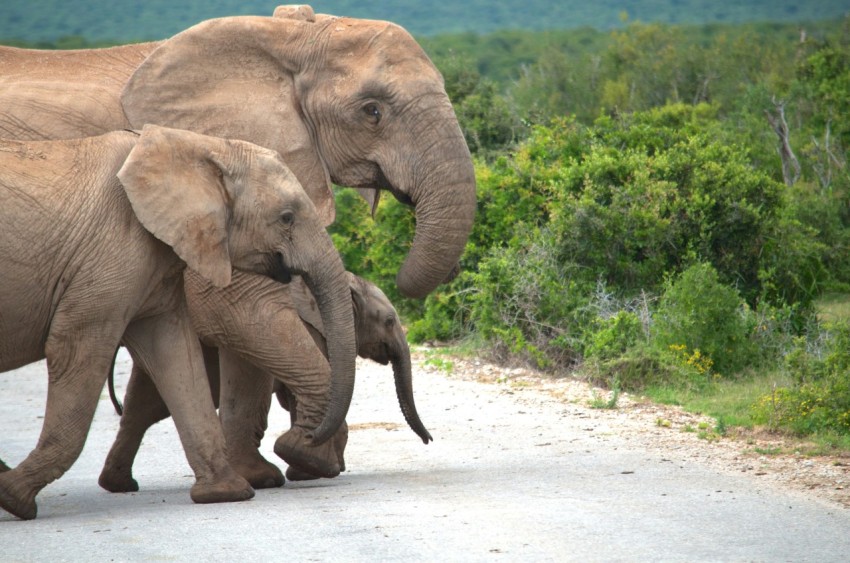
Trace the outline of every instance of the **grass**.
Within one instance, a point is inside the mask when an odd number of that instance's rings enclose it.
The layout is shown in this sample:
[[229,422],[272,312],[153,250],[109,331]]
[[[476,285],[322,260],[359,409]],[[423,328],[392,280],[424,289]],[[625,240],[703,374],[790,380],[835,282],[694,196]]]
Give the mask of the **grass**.
[[423,365],[430,365],[447,374],[451,374],[454,368],[454,364],[452,361],[440,356],[432,355],[423,361]]
[[850,294],[838,293],[831,293],[824,296],[817,300],[815,305],[818,317],[822,321],[829,321],[850,320]]
[[[765,374],[757,374],[735,381],[721,381],[699,392],[665,387],[653,387],[645,390],[644,395],[653,402],[680,406],[688,412],[710,416],[717,421],[714,427],[701,423],[697,426],[686,425],[682,431],[696,433],[699,438],[711,441],[726,435],[729,428],[736,428],[751,432],[760,432],[764,429],[756,427],[750,415],[751,405],[764,395],[770,393],[774,386],[791,385],[790,377],[776,372]],[[802,437],[786,434],[784,438],[788,445],[784,447],[755,448],[754,452],[764,455],[776,455],[786,453],[795,453],[807,456],[829,455],[850,458],[850,436],[827,433],[819,433]],[[659,419],[655,423],[660,426],[669,426],[669,422]]]
[[690,412],[707,415],[722,421],[725,425],[748,428],[752,428],[753,424],[750,418],[750,406],[764,395],[769,393],[774,386],[786,385],[790,383],[787,377],[777,373],[769,373],[733,381],[722,380],[700,391],[678,389],[669,387],[648,387],[643,394],[653,402],[680,406]]

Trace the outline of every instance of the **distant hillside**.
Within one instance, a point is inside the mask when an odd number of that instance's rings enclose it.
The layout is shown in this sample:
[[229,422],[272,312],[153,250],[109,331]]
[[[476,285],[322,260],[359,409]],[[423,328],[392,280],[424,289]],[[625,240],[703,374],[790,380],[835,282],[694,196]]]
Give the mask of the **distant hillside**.
[[[848,11],[847,0],[593,0],[429,0],[388,0],[368,2],[361,0],[324,0],[311,3],[316,12],[395,21],[419,36],[468,31],[482,33],[503,29],[567,29],[585,26],[603,30],[622,25],[625,14],[632,21],[675,23],[734,23],[756,21],[809,21],[839,18]],[[124,42],[168,37],[204,19],[243,14],[270,15],[277,3],[264,0],[130,0],[106,2],[102,0],[1,0],[0,5],[0,38],[30,41],[53,41],[64,36],[82,36],[92,41],[113,40]]]

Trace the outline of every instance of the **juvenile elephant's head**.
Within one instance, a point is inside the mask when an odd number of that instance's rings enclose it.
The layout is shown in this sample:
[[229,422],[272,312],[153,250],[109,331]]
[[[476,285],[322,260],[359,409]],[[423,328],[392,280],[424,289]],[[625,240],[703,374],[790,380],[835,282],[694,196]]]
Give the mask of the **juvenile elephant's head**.
[[[347,275],[354,312],[357,354],[361,357],[375,361],[383,365],[392,364],[396,392],[400,408],[409,426],[426,444],[433,439],[421,420],[417,411],[413,395],[411,353],[402,324],[394,307],[386,296],[377,286],[366,280],[348,271]],[[312,296],[297,284],[293,282],[290,286],[290,295],[302,320],[315,329],[320,334],[324,334],[322,319],[317,316],[315,302]],[[321,339],[317,339],[317,343],[326,354],[330,346]],[[278,398],[285,409],[290,401],[284,399],[282,394],[278,392]]]
[[410,350],[405,333],[397,313],[391,302],[377,286],[349,272],[348,275],[354,307],[357,351],[359,356],[370,359],[383,365],[392,364],[396,391],[398,402],[406,421],[410,427],[426,444],[433,439],[419,417],[415,404],[412,383],[412,367]]
[[118,174],[134,212],[143,226],[156,237],[168,244],[187,265],[217,286],[229,285],[232,267],[280,278],[300,274],[315,295],[331,347],[329,359],[332,371],[329,406],[324,420],[314,432],[314,442],[321,443],[330,437],[344,420],[353,392],[355,348],[353,316],[348,280],[341,260],[312,203],[295,177],[276,152],[242,141],[220,139],[185,131],[146,125]]
[[243,139],[278,151],[309,193],[325,225],[333,221],[334,213],[331,183],[357,188],[374,208],[383,189],[415,208],[417,226],[411,250],[396,279],[400,290],[410,297],[424,297],[452,274],[470,233],[475,211],[475,178],[470,154],[445,90],[442,77],[415,40],[402,28],[391,23],[316,15],[307,6],[296,10],[279,8],[278,17],[237,17],[206,21],[160,44],[137,69],[122,93],[123,110],[134,127],[148,122],[180,127],[218,136]]

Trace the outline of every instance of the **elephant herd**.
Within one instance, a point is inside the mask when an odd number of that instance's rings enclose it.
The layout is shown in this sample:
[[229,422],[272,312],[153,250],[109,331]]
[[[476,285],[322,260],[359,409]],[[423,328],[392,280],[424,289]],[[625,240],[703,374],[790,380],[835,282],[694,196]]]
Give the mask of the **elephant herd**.
[[198,504],[251,499],[255,488],[282,486],[285,476],[257,452],[273,394],[290,411],[292,427],[278,438],[273,451],[289,465],[286,476],[293,480],[335,476],[345,469],[346,415],[353,393],[356,355],[393,365],[399,404],[410,427],[427,444],[431,439],[414,406],[409,349],[393,306],[376,286],[347,272],[325,228],[335,219],[332,183],[357,189],[374,210],[385,190],[415,210],[417,231],[395,281],[403,295],[421,299],[453,275],[472,227],[476,206],[473,164],[439,72],[407,31],[392,23],[315,14],[309,6],[279,6],[271,17],[243,16],[207,20],[163,41],[92,50],[45,51],[0,47],[0,372],[45,358],[48,365],[48,395],[42,431],[34,450],[13,469],[0,462],[0,507],[23,520],[37,517],[36,494],[69,469],[83,448],[104,383],[110,379],[116,350],[124,346],[134,360],[119,430],[98,482],[113,493],[138,490],[131,466],[147,427],[171,415],[196,480],[189,494]]

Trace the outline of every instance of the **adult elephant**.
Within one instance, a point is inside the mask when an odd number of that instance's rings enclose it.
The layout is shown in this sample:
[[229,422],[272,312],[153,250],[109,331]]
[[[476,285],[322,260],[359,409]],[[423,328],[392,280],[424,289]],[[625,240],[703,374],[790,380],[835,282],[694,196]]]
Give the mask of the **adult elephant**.
[[374,208],[383,189],[415,208],[417,223],[413,245],[396,278],[401,293],[421,299],[446,279],[459,259],[472,225],[475,208],[475,181],[471,158],[440,75],[419,45],[402,27],[386,22],[312,15],[312,10],[279,8],[277,17],[232,17],[205,21],[163,42],[130,45],[106,49],[67,51],[41,51],[0,47],[0,137],[16,139],[52,139],[81,137],[153,123],[221,137],[243,139],[279,152],[305,188],[327,225],[335,218],[331,183],[357,188]]
[[[422,298],[450,276],[468,239],[475,212],[475,179],[471,158],[440,75],[423,50],[404,29],[392,23],[317,15],[305,7],[279,7],[275,17],[233,17],[205,21],[163,42],[81,51],[36,51],[0,47],[0,136],[21,139],[69,138],[155,123],[219,136],[246,140],[279,151],[315,204],[325,225],[332,223],[335,213],[330,182],[358,189],[374,209],[383,190],[415,208],[416,229],[412,246],[397,276],[397,286],[407,297]],[[353,390],[339,385],[334,375],[330,408],[346,410]],[[283,482],[278,469],[270,464],[257,475],[244,475],[251,483]],[[257,404],[265,390],[242,388],[238,391]],[[325,437],[332,425],[324,423],[316,432]]]

